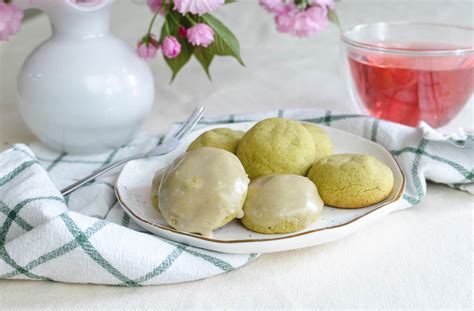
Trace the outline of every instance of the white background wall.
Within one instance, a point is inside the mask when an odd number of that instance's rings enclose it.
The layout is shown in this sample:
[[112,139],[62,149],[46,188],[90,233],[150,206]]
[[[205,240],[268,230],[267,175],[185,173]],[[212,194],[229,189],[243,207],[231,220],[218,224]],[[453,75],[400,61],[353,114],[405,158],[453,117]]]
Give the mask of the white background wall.
[[[286,107],[299,107],[354,111],[355,107],[348,98],[339,68],[338,29],[333,25],[323,33],[309,39],[300,39],[277,33],[270,15],[258,6],[257,0],[241,0],[220,10],[217,15],[237,34],[242,46],[242,55],[248,67],[242,68],[231,58],[220,58],[215,61],[211,70],[215,82],[210,83],[196,62],[192,61],[181,73],[173,85],[169,85],[170,72],[160,57],[150,63],[154,71],[157,87],[157,95],[155,109],[147,127],[150,131],[163,132],[171,122],[181,118],[198,102],[208,105],[210,115],[258,111]],[[466,0],[343,0],[336,5],[344,28],[361,23],[402,20],[434,22],[474,25],[474,2]],[[17,114],[15,102],[15,77],[26,56],[51,33],[46,16],[40,16],[24,24],[21,33],[8,43],[0,43],[0,149],[11,142],[26,142],[34,139]],[[146,0],[118,0],[113,9],[112,31],[133,46],[145,31],[151,16],[147,7],[141,4]],[[472,101],[463,114],[462,125],[473,123]]]

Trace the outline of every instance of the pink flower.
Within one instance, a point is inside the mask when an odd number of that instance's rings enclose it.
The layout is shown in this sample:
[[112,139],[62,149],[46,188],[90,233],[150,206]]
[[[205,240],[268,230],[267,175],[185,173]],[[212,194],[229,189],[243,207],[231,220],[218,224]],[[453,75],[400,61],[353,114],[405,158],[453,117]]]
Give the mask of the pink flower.
[[279,14],[283,13],[286,9],[286,4],[281,0],[260,0],[260,5],[265,8],[268,12],[272,13]]
[[187,38],[190,43],[194,46],[199,46],[208,47],[214,40],[214,32],[212,28],[207,25],[203,23],[199,23],[194,26],[188,29],[187,32]]
[[307,37],[313,34],[321,31],[325,29],[329,23],[327,15],[327,7],[313,6],[305,10],[296,14],[292,33],[299,37]]
[[[329,21],[327,16],[328,10],[326,6],[322,6],[316,5],[308,7],[306,10],[301,11],[296,6],[288,4],[285,12],[276,15],[275,20],[278,32],[290,33],[299,37],[307,37],[323,30],[327,27]],[[326,0],[318,0],[322,2]]]
[[23,17],[23,11],[14,4],[7,4],[0,0],[0,41],[5,41],[18,32],[21,26],[21,22]]
[[[147,3],[150,9],[153,13],[160,11],[159,13],[162,15],[164,15],[164,11],[165,11],[163,7],[163,0],[148,0]],[[166,1],[166,3],[169,3],[169,1]]]
[[163,41],[162,44],[162,51],[164,56],[168,58],[174,58],[178,57],[181,52],[181,45],[178,41],[174,36],[166,36]]
[[185,38],[187,34],[187,29],[183,26],[179,26],[179,30],[178,30],[180,37]]
[[225,0],[175,0],[174,3],[175,3],[174,8],[175,10],[184,15],[184,14],[189,13],[201,15],[213,11],[219,7],[224,4]]
[[293,31],[296,17],[299,11],[295,4],[293,3],[292,3],[285,6],[284,10],[283,10],[275,16],[275,21],[277,28],[278,32],[288,33]]
[[140,57],[144,59],[152,59],[156,57],[157,51],[159,48],[159,44],[154,35],[150,35],[152,36],[145,36],[142,40],[138,42],[137,47],[137,52]]

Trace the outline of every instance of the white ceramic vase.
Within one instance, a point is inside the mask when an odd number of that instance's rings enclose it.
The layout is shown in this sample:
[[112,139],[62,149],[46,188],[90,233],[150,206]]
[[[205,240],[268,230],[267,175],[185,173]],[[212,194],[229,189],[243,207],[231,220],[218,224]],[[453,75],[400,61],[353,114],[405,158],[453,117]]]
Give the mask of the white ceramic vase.
[[103,152],[120,146],[131,140],[151,111],[154,98],[154,83],[152,73],[146,62],[139,58],[131,47],[115,37],[109,31],[109,13],[111,0],[98,0],[90,4],[81,4],[75,0],[15,0],[22,8],[33,7],[43,10],[50,17],[52,28],[52,36],[39,46],[26,60],[19,74],[18,81],[18,98],[21,115],[34,134],[45,144],[59,151],[78,154]]

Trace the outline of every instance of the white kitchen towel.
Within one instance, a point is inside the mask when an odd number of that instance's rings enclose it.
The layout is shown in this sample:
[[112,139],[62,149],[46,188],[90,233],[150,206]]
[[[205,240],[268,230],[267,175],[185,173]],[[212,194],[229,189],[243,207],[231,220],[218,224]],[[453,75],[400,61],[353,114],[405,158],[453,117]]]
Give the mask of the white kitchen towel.
[[[154,137],[143,134],[136,138],[133,142],[107,154],[88,156],[73,156],[65,153],[57,154],[38,144],[34,144],[29,148],[23,145],[17,145],[0,155],[0,278],[9,278],[133,286],[174,283],[201,279],[233,270],[256,258],[256,254],[235,255],[212,252],[165,240],[144,232],[126,215],[116,202],[113,190],[116,172],[87,185],[65,198],[60,195],[59,189],[100,167],[129,155],[149,150],[161,142],[164,137]],[[473,157],[474,153],[474,134],[467,132],[445,136],[441,135],[426,125],[416,129],[359,115],[344,114],[315,110],[282,110],[265,113],[246,115],[233,115],[222,118],[202,120],[201,126],[249,121],[278,116],[302,120],[339,128],[375,141],[389,149],[399,162],[407,177],[407,190],[399,209],[418,204],[426,192],[426,180],[445,184],[456,189],[474,193]],[[169,135],[180,125],[174,125]]]

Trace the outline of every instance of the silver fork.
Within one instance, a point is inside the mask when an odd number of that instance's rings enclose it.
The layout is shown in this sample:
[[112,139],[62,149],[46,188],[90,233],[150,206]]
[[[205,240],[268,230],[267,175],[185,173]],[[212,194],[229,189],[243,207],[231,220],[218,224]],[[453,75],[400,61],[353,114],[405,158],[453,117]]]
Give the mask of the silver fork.
[[167,154],[176,149],[179,145],[195,127],[205,113],[206,108],[199,106],[193,112],[190,116],[184,123],[180,129],[171,137],[155,148],[147,153],[128,157],[119,161],[103,167],[84,178],[76,182],[61,190],[61,195],[68,195],[82,186],[87,183],[113,169],[123,165],[132,160],[162,155]]

